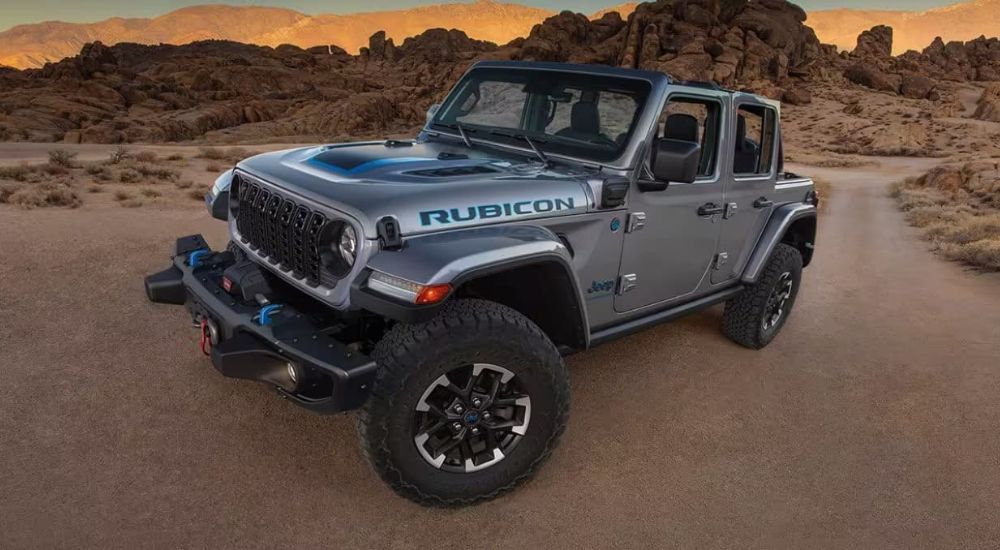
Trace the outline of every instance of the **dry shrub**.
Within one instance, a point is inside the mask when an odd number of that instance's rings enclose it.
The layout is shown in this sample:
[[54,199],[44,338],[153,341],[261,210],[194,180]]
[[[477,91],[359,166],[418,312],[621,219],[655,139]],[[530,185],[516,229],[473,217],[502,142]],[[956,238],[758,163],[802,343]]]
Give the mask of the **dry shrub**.
[[98,165],[90,165],[85,168],[85,172],[99,182],[107,181],[111,180],[113,176],[111,171],[106,166]]
[[116,190],[113,196],[116,201],[123,201],[128,200],[133,198],[132,194],[124,190]]
[[119,181],[122,183],[135,183],[141,180],[141,175],[136,171],[132,169],[123,169],[119,174]]
[[37,174],[38,170],[38,166],[30,166],[26,164],[21,164],[16,166],[0,166],[0,179],[11,180],[22,182],[32,181]]
[[69,174],[69,169],[65,165],[61,164],[51,163],[51,162],[41,166],[41,170],[46,174],[52,176],[60,176]]
[[223,171],[223,169],[220,165],[213,163],[208,163],[205,168],[206,172],[215,173],[217,173]]
[[143,206],[144,202],[140,199],[136,198],[137,199],[130,199],[119,202],[121,206],[129,208],[135,208]]
[[948,258],[988,269],[1000,271],[1000,238],[990,238],[964,244],[944,243],[939,245],[940,252]]
[[131,157],[131,154],[127,147],[123,145],[119,145],[115,150],[110,153],[108,163],[117,165],[127,160]]
[[63,207],[76,208],[82,204],[81,199],[69,186],[46,182],[42,183],[22,186],[11,194],[5,201],[28,209],[43,207]]
[[184,160],[185,157],[181,154],[178,153],[169,154],[166,158],[167,161],[180,161]]
[[104,191],[103,187],[99,185],[91,184],[86,187],[86,191],[89,193],[100,193]]
[[938,166],[919,178],[911,178],[893,186],[892,191],[909,223],[923,229],[923,236],[934,244],[934,248],[945,257],[982,268],[1000,270],[1000,171],[994,161],[981,161],[960,166]]
[[144,196],[152,198],[163,196],[160,192],[154,189],[150,188],[144,188],[139,192]]
[[49,164],[59,166],[66,168],[71,168],[75,166],[75,159],[78,154],[61,149],[55,149],[48,152]]
[[138,164],[135,168],[141,175],[149,178],[153,178],[161,180],[168,180],[172,181],[178,179],[180,175],[178,171],[170,168],[149,166],[145,164]]
[[201,201],[204,201],[205,194],[207,193],[207,189],[201,188],[197,189],[193,189],[189,190],[188,195],[190,198]]
[[156,163],[159,159],[158,155],[152,151],[145,150],[140,152],[136,153],[135,158],[138,162],[149,163]]
[[183,190],[183,189],[187,189],[191,188],[194,184],[194,182],[190,180],[182,180],[175,183],[176,188]]
[[19,185],[9,184],[0,185],[0,204],[5,204],[9,202],[10,196],[14,194],[20,187]]
[[241,147],[218,148],[208,147],[200,147],[198,157],[209,160],[224,161],[234,164],[250,156],[253,156],[255,153]]

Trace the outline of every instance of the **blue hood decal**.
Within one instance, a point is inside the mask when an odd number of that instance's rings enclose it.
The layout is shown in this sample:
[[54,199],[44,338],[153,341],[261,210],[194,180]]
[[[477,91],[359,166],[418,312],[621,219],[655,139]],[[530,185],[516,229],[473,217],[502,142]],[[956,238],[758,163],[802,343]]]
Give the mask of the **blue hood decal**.
[[309,159],[307,162],[322,169],[330,171],[343,176],[357,176],[366,172],[392,165],[431,161],[436,159],[423,157],[394,157],[377,159],[364,162],[348,167],[338,165],[323,159],[322,154]]

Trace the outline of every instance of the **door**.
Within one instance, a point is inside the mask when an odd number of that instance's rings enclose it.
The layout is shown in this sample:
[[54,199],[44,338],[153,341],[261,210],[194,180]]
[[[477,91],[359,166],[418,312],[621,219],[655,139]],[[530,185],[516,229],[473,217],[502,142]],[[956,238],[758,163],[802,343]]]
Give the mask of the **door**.
[[712,273],[712,284],[720,284],[739,278],[771,213],[774,188],[777,174],[778,110],[772,105],[753,98],[736,98],[733,108],[735,116],[731,122],[734,139],[729,144],[732,149],[726,172],[724,195],[725,209],[722,222],[718,251],[721,265]]
[[[663,137],[700,143],[701,149],[698,176],[693,183],[670,182],[664,190],[643,192],[635,185],[629,195],[629,213],[624,225],[626,231],[622,251],[620,276],[615,299],[615,311],[626,312],[645,307],[682,301],[697,296],[712,264],[720,231],[723,193],[719,167],[721,123],[725,118],[725,104],[721,97],[673,94],[669,97],[660,117],[655,139]],[[639,173],[639,181],[653,181],[648,162]]]

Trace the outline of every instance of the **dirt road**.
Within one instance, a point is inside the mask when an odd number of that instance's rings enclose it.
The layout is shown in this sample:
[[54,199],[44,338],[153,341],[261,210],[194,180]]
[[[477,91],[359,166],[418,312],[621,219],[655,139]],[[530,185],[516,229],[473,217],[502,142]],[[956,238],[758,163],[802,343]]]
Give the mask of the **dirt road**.
[[216,245],[224,245],[224,229],[197,210],[101,209],[0,212],[0,548],[167,547],[223,548],[324,547],[452,548],[529,547],[931,548],[996,546],[1000,531],[1000,277],[973,273],[933,257],[885,196],[885,184],[903,173],[893,164],[876,171],[799,169],[829,178],[835,191],[821,222],[818,250],[791,321],[773,345],[760,353],[738,348],[719,334],[719,308],[569,358],[575,402],[563,444],[535,479],[506,498],[469,509],[426,510],[394,496],[371,474],[356,445],[352,416],[319,418],[277,399],[262,386],[220,378],[198,352],[183,310],[146,303],[140,277],[165,265],[174,236],[201,231]]

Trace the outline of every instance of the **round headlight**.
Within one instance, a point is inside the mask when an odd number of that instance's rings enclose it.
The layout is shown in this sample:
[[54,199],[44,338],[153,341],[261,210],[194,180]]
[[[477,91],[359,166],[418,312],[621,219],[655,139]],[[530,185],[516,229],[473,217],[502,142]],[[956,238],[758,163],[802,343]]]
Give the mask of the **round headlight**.
[[353,266],[356,257],[357,249],[357,236],[353,227],[345,223],[342,227],[339,237],[338,249],[343,260],[349,266]]

